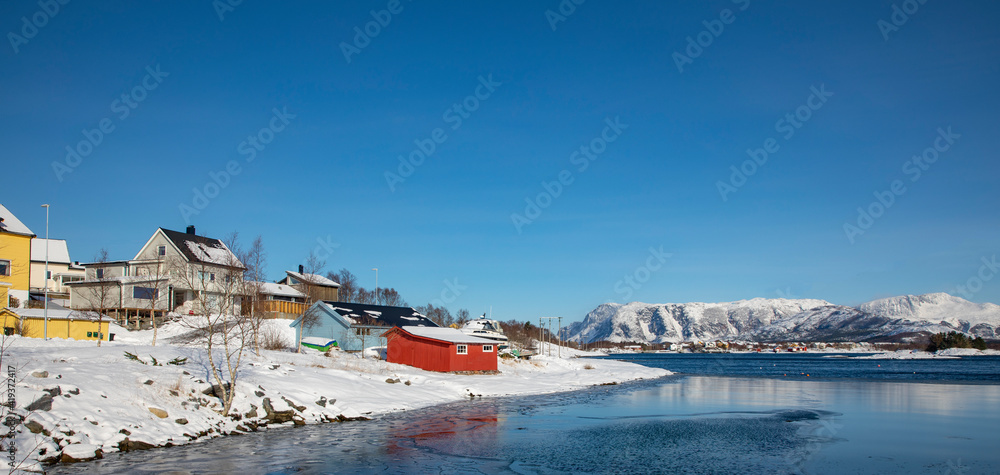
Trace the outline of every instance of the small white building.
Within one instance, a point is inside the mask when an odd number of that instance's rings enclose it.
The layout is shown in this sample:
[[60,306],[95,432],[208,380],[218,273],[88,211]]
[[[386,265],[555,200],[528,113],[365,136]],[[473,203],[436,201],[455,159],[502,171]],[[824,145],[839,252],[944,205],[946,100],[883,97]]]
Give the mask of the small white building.
[[[31,242],[30,257],[30,290],[33,295],[39,297],[43,295],[47,285],[49,297],[55,300],[64,300],[60,304],[69,306],[69,287],[65,284],[85,280],[85,268],[77,262],[71,261],[66,240],[56,239],[33,238]],[[46,276],[46,253],[48,257],[48,273]]]

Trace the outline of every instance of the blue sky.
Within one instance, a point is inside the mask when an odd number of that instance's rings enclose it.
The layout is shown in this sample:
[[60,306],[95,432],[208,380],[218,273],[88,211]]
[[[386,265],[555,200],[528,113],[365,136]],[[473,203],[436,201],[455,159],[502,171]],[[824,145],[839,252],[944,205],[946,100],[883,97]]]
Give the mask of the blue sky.
[[[998,240],[1000,113],[1000,5],[978,2],[816,2],[777,4],[753,1],[655,2],[437,2],[244,2],[230,9],[208,2],[81,2],[59,3],[5,2],[1,5],[0,110],[5,186],[1,202],[37,233],[44,234],[44,203],[51,203],[51,237],[69,239],[73,259],[88,261],[104,246],[114,258],[131,258],[157,226],[183,231],[189,220],[203,236],[263,236],[272,280],[300,264],[320,240],[336,243],[326,269],[349,268],[370,288],[378,266],[380,285],[395,287],[414,306],[438,299],[450,308],[521,320],[560,315],[573,322],[602,302],[726,301],[757,297],[809,297],[848,305],[893,295],[946,291],[979,302],[1000,302],[1000,278],[993,279]],[[761,165],[748,163],[747,149],[775,149]],[[730,167],[753,171],[743,181]],[[86,156],[67,158],[67,146]],[[195,189],[214,196],[199,202]],[[411,155],[417,166],[399,168]],[[859,207],[879,216],[859,217]]]

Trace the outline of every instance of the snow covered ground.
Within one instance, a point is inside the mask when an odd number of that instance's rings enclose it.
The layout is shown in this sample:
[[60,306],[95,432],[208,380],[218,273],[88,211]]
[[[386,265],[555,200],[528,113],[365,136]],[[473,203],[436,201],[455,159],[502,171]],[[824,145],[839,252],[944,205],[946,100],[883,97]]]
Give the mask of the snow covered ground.
[[[262,351],[260,357],[249,351],[239,371],[238,390],[230,418],[219,415],[220,401],[211,394],[212,380],[205,350],[184,341],[191,328],[174,323],[159,329],[156,347],[150,345],[153,331],[130,332],[114,327],[115,340],[98,347],[94,341],[53,340],[7,337],[8,348],[2,362],[17,368],[15,413],[25,418],[16,433],[17,459],[25,470],[42,470],[44,462],[86,460],[111,452],[190,443],[195,440],[279,425],[299,425],[366,417],[476,397],[535,394],[565,391],[594,385],[668,375],[668,371],[618,361],[577,357],[587,353],[562,348],[562,357],[538,355],[527,361],[501,359],[498,375],[462,375],[438,373],[334,351],[330,356],[308,349],[301,354],[284,351]],[[291,346],[295,334],[283,320],[266,321],[266,331],[281,335]],[[125,357],[126,351],[138,356],[145,364]],[[187,358],[184,365],[168,364],[178,358]]]
[[980,350],[968,348],[952,348],[935,352],[931,352],[915,350],[901,350],[889,352],[883,352],[871,355],[852,357],[860,359],[929,359],[933,358],[942,359],[960,359],[961,357],[976,356],[993,356],[1000,355],[1000,351],[994,350]]

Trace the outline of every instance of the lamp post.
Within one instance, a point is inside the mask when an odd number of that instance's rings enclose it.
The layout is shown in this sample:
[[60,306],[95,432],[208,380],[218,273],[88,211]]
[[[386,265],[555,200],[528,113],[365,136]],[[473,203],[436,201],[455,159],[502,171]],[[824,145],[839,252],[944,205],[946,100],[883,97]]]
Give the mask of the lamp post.
[[376,305],[380,304],[379,303],[378,286],[378,268],[374,268],[371,270],[375,271],[375,289]]
[[43,277],[44,285],[44,303],[43,318],[44,322],[43,331],[43,339],[47,341],[48,307],[48,288],[49,272],[48,268],[49,260],[49,212],[50,204],[43,204],[42,207],[46,209],[46,227],[45,250],[45,269]]

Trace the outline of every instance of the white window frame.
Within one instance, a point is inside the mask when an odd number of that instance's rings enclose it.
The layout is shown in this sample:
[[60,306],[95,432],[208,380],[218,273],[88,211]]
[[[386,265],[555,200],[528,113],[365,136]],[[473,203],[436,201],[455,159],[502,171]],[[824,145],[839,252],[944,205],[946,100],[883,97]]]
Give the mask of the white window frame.
[[468,353],[468,346],[464,344],[457,344],[456,346],[456,350],[458,355],[467,355]]
[[6,276],[10,276],[12,272],[12,263],[10,260],[6,259],[0,259],[0,262],[3,262],[7,264],[4,267],[4,272],[6,273],[0,273],[0,275]]
[[484,353],[488,353],[493,352],[494,345],[483,345],[482,350]]
[[157,247],[157,256],[165,256],[166,252],[166,247],[165,245],[161,245]]

